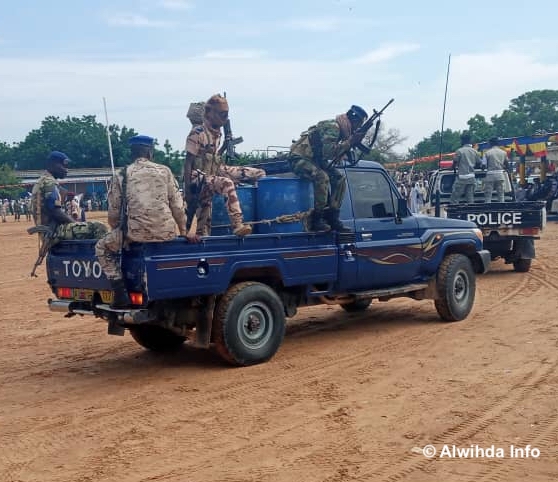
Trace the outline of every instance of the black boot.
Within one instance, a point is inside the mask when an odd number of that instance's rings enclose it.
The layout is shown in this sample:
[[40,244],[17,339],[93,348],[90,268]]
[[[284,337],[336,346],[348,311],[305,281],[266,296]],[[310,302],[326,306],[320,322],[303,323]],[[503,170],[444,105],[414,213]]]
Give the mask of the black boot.
[[343,225],[343,224],[340,220],[340,209],[329,208],[326,212],[326,219],[328,223],[331,227],[331,229],[340,232],[346,232],[350,230]]
[[324,212],[320,211],[314,210],[312,214],[312,218],[311,229],[313,231],[331,231],[331,226],[325,222],[324,216]]
[[126,287],[122,279],[116,279],[114,280],[110,280],[111,286],[114,293],[113,300],[109,307],[116,309],[129,307],[131,303]]

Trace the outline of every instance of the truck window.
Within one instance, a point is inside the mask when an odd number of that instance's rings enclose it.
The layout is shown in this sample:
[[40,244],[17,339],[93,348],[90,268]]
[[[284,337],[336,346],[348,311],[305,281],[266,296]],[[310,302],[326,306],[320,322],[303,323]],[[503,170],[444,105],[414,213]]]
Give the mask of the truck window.
[[379,171],[351,171],[347,173],[349,187],[353,204],[354,218],[372,218],[393,217],[396,204],[397,194],[385,175]]

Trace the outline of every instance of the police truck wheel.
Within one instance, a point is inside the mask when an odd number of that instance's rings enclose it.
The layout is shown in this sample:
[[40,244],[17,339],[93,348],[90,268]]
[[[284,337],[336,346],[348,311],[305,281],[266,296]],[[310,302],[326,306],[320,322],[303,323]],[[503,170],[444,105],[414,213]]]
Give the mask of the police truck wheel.
[[440,317],[445,321],[460,321],[467,317],[473,306],[475,297],[476,281],[475,275],[470,260],[465,256],[461,254],[450,254],[444,258],[439,268],[437,278],[437,287],[440,298],[435,300],[435,306]]
[[185,342],[186,338],[178,335],[162,327],[154,325],[139,325],[128,328],[133,339],[140,345],[149,350],[157,352],[169,352],[177,350]]
[[529,272],[531,265],[531,259],[523,259],[522,258],[515,260],[513,263],[514,270],[517,272]]
[[213,322],[213,338],[216,350],[223,359],[232,364],[242,366],[260,363],[268,360],[275,354],[282,342],[285,332],[285,316],[283,306],[277,294],[271,288],[264,284],[256,282],[241,282],[229,288],[218,303]]
[[351,313],[360,312],[365,310],[369,307],[372,302],[372,298],[366,298],[362,299],[359,299],[349,303],[339,305],[347,312]]

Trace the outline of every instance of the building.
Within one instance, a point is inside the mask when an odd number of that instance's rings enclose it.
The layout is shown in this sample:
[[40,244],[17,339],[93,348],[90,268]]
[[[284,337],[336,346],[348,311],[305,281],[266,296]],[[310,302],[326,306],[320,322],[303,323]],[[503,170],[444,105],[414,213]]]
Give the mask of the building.
[[[112,178],[112,170],[109,168],[84,168],[82,169],[69,169],[67,177],[59,180],[60,185],[65,189],[76,194],[83,194],[83,199],[93,198],[100,199],[104,199],[108,190],[109,184]],[[30,192],[33,186],[45,171],[43,170],[25,170],[17,171],[16,169],[15,174],[21,180],[21,184]]]

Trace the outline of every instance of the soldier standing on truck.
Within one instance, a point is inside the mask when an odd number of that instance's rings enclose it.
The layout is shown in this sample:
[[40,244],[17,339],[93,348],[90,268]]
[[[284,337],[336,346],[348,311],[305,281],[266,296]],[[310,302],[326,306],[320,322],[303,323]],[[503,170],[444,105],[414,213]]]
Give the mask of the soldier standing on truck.
[[[188,218],[196,216],[197,220],[197,234],[203,236],[209,235],[211,228],[211,210],[213,194],[222,194],[225,198],[225,203],[233,232],[236,236],[245,236],[252,233],[252,226],[244,224],[243,217],[234,182],[249,181],[253,183],[265,175],[265,171],[261,169],[239,166],[227,166],[222,158],[221,137],[221,128],[227,123],[229,111],[228,100],[219,94],[215,94],[205,104],[203,121],[202,125],[194,125],[189,134],[186,141],[186,155],[184,165],[184,197],[189,207],[196,207],[188,210],[193,214]],[[190,225],[193,219],[188,219]]]
[[339,218],[340,208],[346,189],[346,180],[344,175],[336,169],[336,164],[348,150],[350,146],[354,145],[363,139],[354,139],[353,133],[366,121],[368,115],[361,107],[354,105],[345,113],[339,115],[334,119],[322,121],[301,134],[300,138],[291,146],[290,153],[291,168],[298,177],[312,181],[314,189],[314,209],[312,213],[311,230],[316,231],[328,231],[332,229],[341,231],[345,228]]
[[477,151],[473,149],[471,142],[471,135],[467,132],[463,132],[461,136],[461,142],[462,146],[456,151],[453,162],[453,168],[456,175],[450,198],[450,204],[458,204],[464,195],[466,203],[471,204],[474,202],[475,181],[475,166],[480,165],[481,161],[480,157]]
[[154,139],[144,135],[138,135],[130,138],[132,164],[123,168],[113,179],[108,194],[108,223],[112,229],[108,234],[98,241],[95,247],[95,253],[114,293],[112,308],[123,308],[130,305],[130,301],[123,277],[119,256],[124,246],[131,242],[160,242],[175,239],[177,226],[180,236],[186,237],[186,219],[183,200],[177,182],[170,169],[166,166],[153,162]]
[[484,183],[484,203],[492,203],[492,194],[494,190],[496,190],[497,196],[497,202],[504,202],[504,192],[505,170],[507,167],[507,156],[505,151],[498,147],[498,137],[493,137],[489,139],[490,148],[486,151],[484,156],[486,160],[486,175]]

